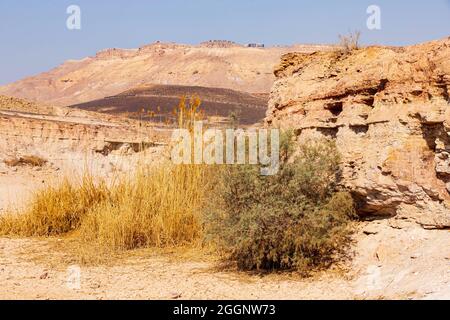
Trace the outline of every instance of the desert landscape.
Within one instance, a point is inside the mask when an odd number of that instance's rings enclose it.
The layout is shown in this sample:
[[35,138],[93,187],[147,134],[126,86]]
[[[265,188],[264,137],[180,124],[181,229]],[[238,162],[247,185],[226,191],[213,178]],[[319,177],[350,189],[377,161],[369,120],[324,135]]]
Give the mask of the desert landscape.
[[[157,42],[134,49],[108,49],[79,61],[68,61],[53,70],[0,87],[0,299],[252,299],[278,300],[327,299],[450,299],[450,37],[416,45],[400,47],[383,46],[301,45],[281,47],[249,47],[229,41],[209,41],[196,45]],[[292,180],[268,179],[248,187],[255,192],[248,196],[244,178],[252,171],[223,172],[219,168],[170,166],[173,131],[200,118],[212,128],[277,128],[292,132],[288,142],[300,159],[312,159],[298,164],[299,176]],[[225,218],[228,210],[253,212],[236,225],[231,218],[217,228],[235,232],[216,235],[209,230],[210,212],[214,212],[212,225]],[[216,241],[209,242],[208,232],[225,240],[241,234],[252,238],[235,243],[231,254]],[[326,141],[333,147],[302,149],[304,141]],[[268,238],[277,224],[290,232],[285,238]],[[284,212],[305,212],[301,223],[289,221]],[[289,177],[289,159],[296,157],[287,155],[280,177]],[[79,271],[77,287],[68,285],[73,268]],[[247,207],[256,191],[267,197]],[[217,201],[214,191],[219,185],[224,189]],[[325,182],[316,180],[330,170]],[[268,236],[258,234],[257,222]],[[309,167],[317,158],[321,167]],[[243,188],[231,196],[231,188]],[[218,200],[221,206],[210,209]],[[302,173],[308,167],[312,174]]]
[[152,317],[161,312],[161,318],[282,318],[289,311],[303,315],[309,305],[312,312],[339,314],[338,305],[321,308],[310,300],[450,300],[450,56],[449,1],[411,2],[376,1],[321,2],[293,1],[116,1],[30,2],[26,4],[5,0],[0,5],[2,52],[0,66],[0,299],[14,308],[14,300],[139,300]]

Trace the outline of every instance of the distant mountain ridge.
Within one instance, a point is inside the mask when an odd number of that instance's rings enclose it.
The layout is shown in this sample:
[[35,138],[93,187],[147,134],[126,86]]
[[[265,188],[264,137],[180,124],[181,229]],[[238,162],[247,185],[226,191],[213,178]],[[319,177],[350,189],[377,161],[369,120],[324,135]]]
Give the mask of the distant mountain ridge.
[[173,43],[164,43],[158,42],[135,49],[108,49],[98,52],[95,56],[77,60],[69,60],[52,70],[0,87],[0,94],[17,97],[59,106],[64,106],[82,103],[118,94],[132,88],[149,83],[168,85],[198,86],[224,88],[253,93],[268,93],[275,79],[273,69],[283,54],[293,51],[300,52],[310,52],[328,50],[332,50],[333,46],[309,45],[302,45],[290,47],[252,48],[236,45],[231,42],[215,41],[211,41],[196,45],[185,45]]

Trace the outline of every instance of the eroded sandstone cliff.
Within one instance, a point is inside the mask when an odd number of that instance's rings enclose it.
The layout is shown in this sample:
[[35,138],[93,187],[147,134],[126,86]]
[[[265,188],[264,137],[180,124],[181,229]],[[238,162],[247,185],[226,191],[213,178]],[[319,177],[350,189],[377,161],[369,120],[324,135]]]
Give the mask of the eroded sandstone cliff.
[[295,128],[299,141],[313,137],[326,137],[334,139],[342,153],[344,162],[343,185],[353,193],[362,214],[381,214],[385,215],[404,214],[425,226],[444,228],[450,226],[450,100],[450,38],[419,45],[401,48],[387,47],[370,47],[350,52],[340,51],[311,53],[290,53],[283,56],[281,64],[274,70],[277,79],[272,89],[266,121],[270,125]]
[[159,148],[164,142],[169,134],[166,130],[155,131],[153,127],[142,125],[136,121],[115,117],[111,117],[96,113],[60,107],[43,106],[20,99],[4,96],[0,96],[0,174],[5,171],[4,161],[23,156],[38,156],[59,167],[71,163],[84,168],[88,160],[109,172],[109,168],[120,166],[128,170],[134,166],[141,156],[141,150],[151,153]]

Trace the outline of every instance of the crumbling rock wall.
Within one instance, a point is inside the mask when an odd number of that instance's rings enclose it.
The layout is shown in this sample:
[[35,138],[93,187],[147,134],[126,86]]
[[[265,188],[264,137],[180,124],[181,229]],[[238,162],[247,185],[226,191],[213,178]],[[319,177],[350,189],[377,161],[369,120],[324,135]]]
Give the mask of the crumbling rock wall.
[[353,51],[316,52],[311,54],[291,53],[283,56],[281,63],[275,70],[277,80],[272,89],[266,121],[268,125],[295,129],[300,141],[313,137],[327,137],[335,140],[344,158],[343,185],[352,192],[358,203],[360,214],[394,215],[406,208],[421,209],[417,221],[436,227],[450,227],[450,69],[450,38],[419,45],[401,48],[381,47],[370,47]]
[[134,153],[149,147],[160,145],[164,138],[162,134],[139,131],[130,127],[113,125],[91,125],[62,121],[53,121],[14,116],[0,115],[0,161],[15,155],[38,155],[50,160],[64,159],[78,154],[82,157],[86,155],[98,153],[104,156],[116,151]]

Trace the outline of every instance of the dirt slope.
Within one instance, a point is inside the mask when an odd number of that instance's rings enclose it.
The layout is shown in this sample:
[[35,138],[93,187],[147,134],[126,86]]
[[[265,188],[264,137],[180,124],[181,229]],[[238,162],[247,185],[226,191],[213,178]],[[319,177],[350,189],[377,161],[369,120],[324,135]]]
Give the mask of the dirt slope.
[[[249,125],[260,122],[264,119],[267,107],[268,95],[254,95],[229,89],[209,88],[205,87],[193,86],[153,85],[147,85],[132,89],[118,95],[71,106],[72,108],[100,112],[108,114],[118,114],[125,115],[136,118],[141,117],[145,120],[149,120],[163,123],[167,120],[173,121],[174,116],[172,112],[179,103],[181,97],[185,96],[188,98],[192,96],[197,96],[202,100],[201,108],[207,117],[219,117],[224,119],[228,118],[233,111],[239,118],[240,124]],[[146,109],[144,115],[142,116],[142,108]]]

